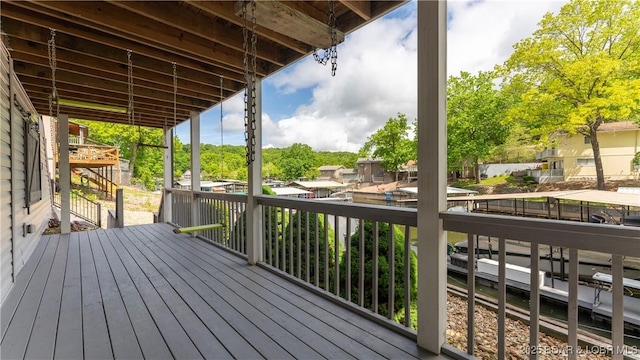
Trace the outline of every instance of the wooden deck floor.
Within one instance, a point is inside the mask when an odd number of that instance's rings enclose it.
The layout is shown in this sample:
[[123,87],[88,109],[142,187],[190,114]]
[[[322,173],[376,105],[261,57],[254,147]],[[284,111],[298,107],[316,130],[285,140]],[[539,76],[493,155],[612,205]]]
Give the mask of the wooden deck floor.
[[186,235],[174,235],[165,223],[43,237],[32,257],[18,276],[14,287],[1,307],[1,359],[28,359],[173,358],[314,359],[318,358],[361,359],[388,358],[440,358],[418,348],[414,341],[378,325],[262,268],[247,265],[245,260]]

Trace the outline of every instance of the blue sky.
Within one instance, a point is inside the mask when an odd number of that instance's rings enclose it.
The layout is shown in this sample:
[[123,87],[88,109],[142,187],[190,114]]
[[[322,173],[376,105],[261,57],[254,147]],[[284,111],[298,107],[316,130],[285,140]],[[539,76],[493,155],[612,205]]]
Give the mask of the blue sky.
[[[343,43],[338,46],[338,69],[335,77],[331,77],[330,65],[324,66],[315,63],[312,57],[304,58],[293,65],[263,80],[263,146],[287,147],[296,142],[309,144],[315,150],[337,150],[357,151],[369,135],[384,125],[387,119],[403,112],[411,121],[417,116],[416,57],[416,2],[410,2],[384,17],[348,35]],[[489,70],[509,57],[514,43],[532,34],[545,12],[557,12],[565,1],[479,0],[470,1],[454,0],[448,2],[447,59],[447,71],[449,75],[456,75],[463,71],[474,73],[481,70]],[[243,99],[241,94],[223,103],[224,144],[239,145],[244,144]],[[201,115],[201,143],[221,144],[220,129],[220,107],[214,107]],[[189,126],[187,122],[178,127],[177,134],[184,143],[189,142]]]

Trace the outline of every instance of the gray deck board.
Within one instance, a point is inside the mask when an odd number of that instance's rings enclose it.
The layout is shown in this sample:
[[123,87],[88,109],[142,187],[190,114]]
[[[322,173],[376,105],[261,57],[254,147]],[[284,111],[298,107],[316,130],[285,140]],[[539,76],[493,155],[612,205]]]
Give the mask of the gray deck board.
[[60,239],[53,262],[48,280],[45,287],[41,301],[35,320],[29,343],[24,357],[32,359],[39,359],[52,358],[54,352],[60,305],[63,286],[69,240],[69,235],[62,235]]
[[98,359],[113,358],[111,343],[105,315],[104,307],[94,260],[91,248],[89,241],[88,232],[79,232],[81,279],[83,336],[84,356],[91,359]]
[[[136,287],[115,250],[109,241],[101,241],[101,245],[113,274],[137,337],[141,349],[144,356],[149,359],[165,359],[173,357],[171,352],[156,325],[153,318]],[[96,233],[103,238],[107,238],[108,232],[99,229]]]
[[95,265],[104,307],[104,313],[106,318],[108,329],[117,329],[117,331],[109,331],[109,335],[111,342],[111,346],[114,358],[142,358],[142,352],[121,295],[101,245],[96,232],[87,232]]
[[25,353],[46,283],[49,276],[55,253],[58,244],[59,236],[48,243],[43,255],[38,263],[34,273],[30,280],[28,285],[25,290],[23,296],[16,309],[14,315],[2,341],[1,354],[2,358],[11,359],[23,358]]
[[250,359],[391,358],[441,358],[419,349],[413,341],[282,277],[261,267],[247,265],[245,260],[210,244],[188,236],[172,234],[169,224],[152,224],[56,236],[44,236],[1,308],[3,319],[2,358],[58,358],[63,359],[98,358],[157,359],[180,358]]
[[68,251],[60,309],[54,357],[60,359],[78,359],[82,358],[84,353],[83,344],[82,316],[78,314],[82,307],[82,302],[80,258],[79,233],[71,233],[69,237]]

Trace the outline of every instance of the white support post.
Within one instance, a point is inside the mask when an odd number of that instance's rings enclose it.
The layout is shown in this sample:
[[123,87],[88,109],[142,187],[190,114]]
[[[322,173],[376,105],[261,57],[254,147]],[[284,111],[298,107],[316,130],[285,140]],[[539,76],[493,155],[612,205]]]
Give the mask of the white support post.
[[[254,161],[248,166],[248,188],[246,232],[247,236],[247,248],[248,262],[253,265],[262,260],[262,251],[263,245],[261,210],[257,203],[256,195],[262,195],[262,182],[261,178],[262,164],[262,101],[261,80],[256,80],[255,87],[256,110],[255,113],[255,130],[249,125],[249,138],[255,136]],[[249,114],[252,115],[250,110]]]
[[59,176],[61,216],[61,234],[67,234],[71,232],[70,223],[70,182],[71,184],[70,173],[69,146],[69,132],[68,115],[64,114],[60,114],[58,117],[58,133],[60,145],[59,148]]
[[[195,226],[200,225],[199,208],[199,203],[194,191],[201,191],[200,182],[200,177],[201,175],[200,168],[200,115],[198,112],[192,111],[190,115],[190,133],[191,155],[191,192],[192,196],[191,203],[191,226]],[[194,237],[197,235],[197,231],[190,234]]]
[[447,161],[446,128],[446,1],[418,1],[418,60],[417,64],[418,108],[418,161],[420,173],[418,177],[418,300],[418,330],[417,335],[418,345],[439,355],[445,341],[446,325],[446,288],[447,284],[446,249],[446,234],[443,230],[443,224],[439,217],[439,212],[446,210],[446,167]]
[[164,181],[163,186],[165,190],[164,193],[164,201],[163,205],[164,213],[164,222],[173,223],[172,212],[172,194],[165,189],[171,189],[173,186],[173,163],[172,159],[173,143],[173,129],[169,127],[165,127],[163,136],[164,150],[163,155]]

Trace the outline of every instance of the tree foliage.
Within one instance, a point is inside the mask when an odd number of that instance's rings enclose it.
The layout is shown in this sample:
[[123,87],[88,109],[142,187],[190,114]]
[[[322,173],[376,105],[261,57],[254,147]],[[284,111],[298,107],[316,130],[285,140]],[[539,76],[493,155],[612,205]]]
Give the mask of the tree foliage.
[[280,164],[282,171],[283,180],[293,180],[305,177],[309,177],[314,178],[314,170],[317,170],[317,162],[315,153],[309,145],[299,143],[295,143],[289,147],[283,150],[281,157]]
[[494,149],[505,142],[509,134],[509,127],[505,120],[506,101],[499,90],[494,87],[492,73],[480,72],[475,76],[462,71],[459,77],[450,76],[447,87],[447,123],[448,167],[453,171],[461,169],[464,161],[471,159],[476,169],[476,181],[479,182],[478,162],[490,156]]
[[414,147],[409,137],[409,133],[410,129],[405,114],[398,113],[397,118],[389,118],[383,128],[379,129],[370,136],[368,138],[361,150],[361,153],[370,154],[374,157],[383,159],[381,165],[385,170],[396,173],[396,181],[398,176],[398,172],[402,166],[412,159],[413,151]]
[[[410,284],[406,284],[404,280],[404,271],[405,265],[404,260],[405,250],[403,233],[394,226],[394,282],[394,306],[392,315],[396,315],[404,306],[405,301],[404,292],[405,286],[409,286],[411,299],[415,300],[417,296],[417,256],[411,249],[409,270],[410,274]],[[381,315],[389,316],[389,299],[388,295],[390,282],[389,275],[389,233],[390,229],[388,223],[378,223],[378,310]],[[364,296],[363,303],[366,308],[373,310],[373,297],[372,286],[373,276],[374,224],[370,221],[365,221],[364,228],[364,238],[365,242],[364,253],[364,267],[365,271],[364,280],[365,287],[363,292]],[[350,237],[351,267],[351,279],[360,279],[360,231],[359,229]],[[342,253],[340,265],[340,278],[342,284],[346,284],[346,253]],[[351,301],[359,304],[359,296],[358,281],[351,280]],[[346,296],[343,292],[342,297]]]
[[637,118],[640,107],[640,2],[628,0],[608,0],[604,1],[572,0],[561,8],[558,14],[547,13],[532,36],[514,44],[515,51],[505,64],[503,69],[512,88],[521,92],[521,104],[513,109],[511,117],[516,120],[525,122],[529,128],[539,136],[542,143],[548,142],[546,135],[559,131],[582,134],[590,137],[594,156],[599,190],[604,188],[604,178],[597,134],[597,130],[603,123]]

